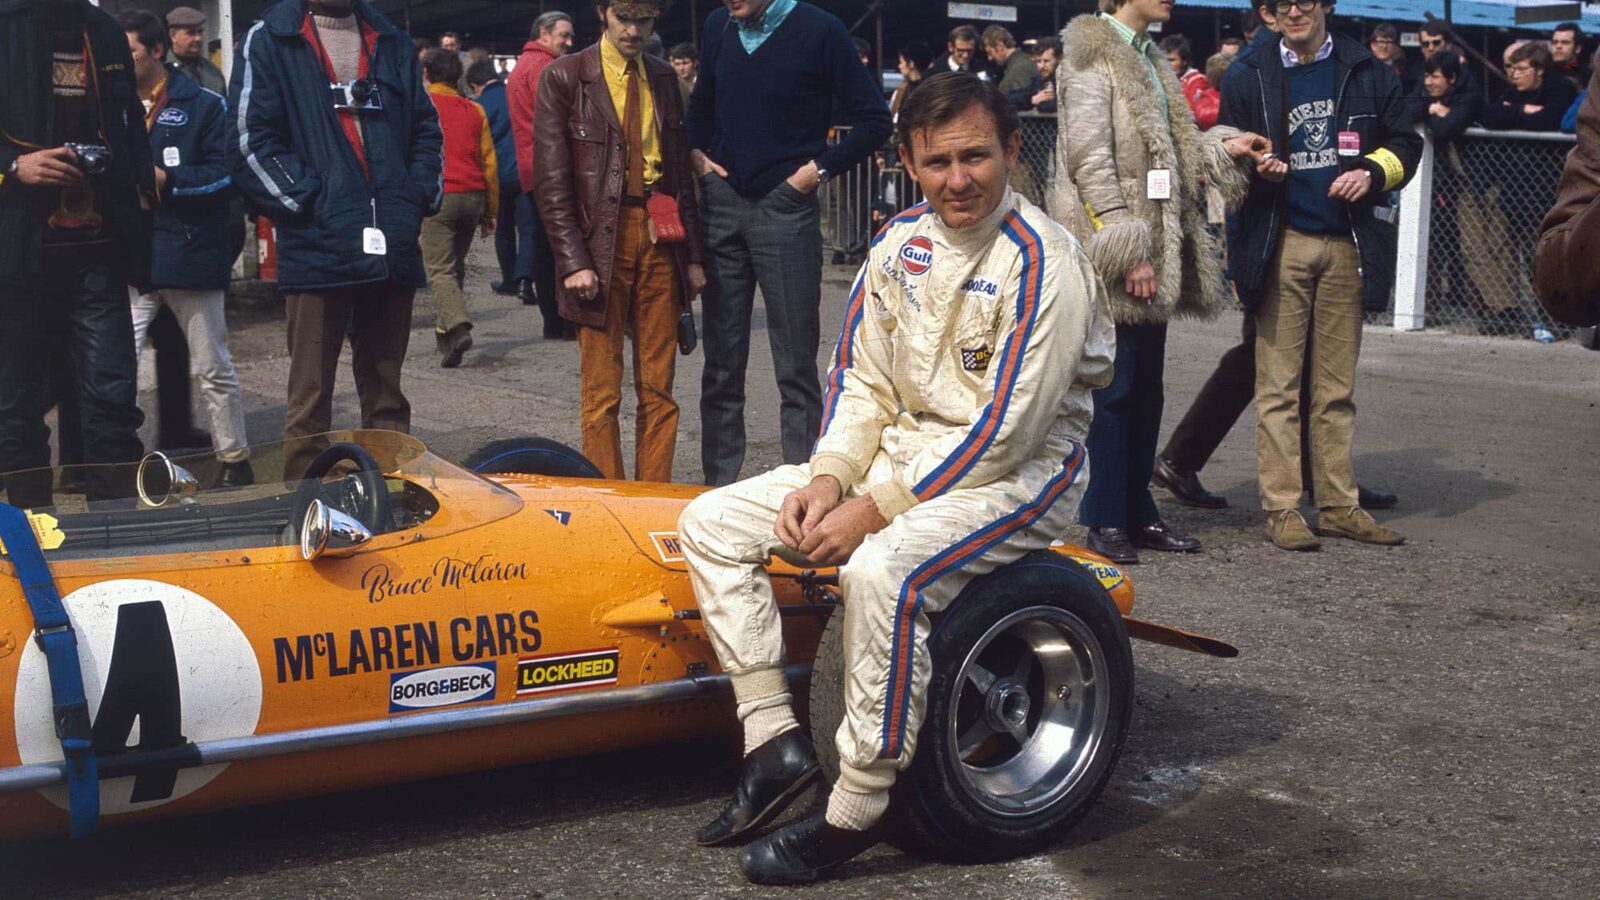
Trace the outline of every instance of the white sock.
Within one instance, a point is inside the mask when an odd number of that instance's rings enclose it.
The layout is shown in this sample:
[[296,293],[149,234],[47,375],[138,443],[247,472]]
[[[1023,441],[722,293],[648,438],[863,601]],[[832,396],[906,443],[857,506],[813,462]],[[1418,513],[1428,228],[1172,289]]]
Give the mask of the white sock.
[[846,789],[841,783],[834,786],[829,798],[825,818],[827,823],[838,828],[864,832],[878,822],[887,810],[890,797],[889,791],[883,790],[864,794]]
[[738,703],[736,713],[743,725],[744,735],[744,754],[748,755],[754,750],[774,738],[799,726],[792,709],[792,697],[781,669],[764,669],[730,676]]

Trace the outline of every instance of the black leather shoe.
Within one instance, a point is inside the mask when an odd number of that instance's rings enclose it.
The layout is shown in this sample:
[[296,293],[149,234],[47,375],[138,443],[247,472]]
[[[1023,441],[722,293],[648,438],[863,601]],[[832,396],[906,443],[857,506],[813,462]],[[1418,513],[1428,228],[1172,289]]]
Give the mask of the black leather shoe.
[[1139,560],[1138,552],[1125,530],[1116,528],[1089,528],[1087,548],[1119,564],[1137,564]]
[[1395,494],[1375,489],[1371,489],[1358,484],[1358,501],[1361,508],[1369,510],[1384,510],[1394,508],[1399,501]]
[[1179,471],[1163,456],[1157,454],[1151,479],[1170,492],[1182,504],[1196,508],[1218,509],[1228,507],[1228,501],[1223,496],[1206,490],[1198,480],[1197,473]]
[[1168,552],[1198,552],[1201,548],[1201,542],[1197,539],[1174,532],[1164,521],[1157,522],[1130,530],[1128,534],[1131,542],[1137,548]]
[[498,295],[507,296],[514,296],[519,294],[517,285],[513,282],[499,281],[492,281],[490,285],[492,292]]
[[741,869],[752,883],[767,885],[796,885],[814,882],[825,872],[855,857],[880,842],[876,829],[856,831],[835,827],[825,822],[825,813],[819,810],[810,817],[790,824],[748,846],[741,854]]
[[519,279],[517,283],[516,292],[520,299],[523,305],[535,306],[538,305],[538,298],[532,281],[528,279]]
[[225,488],[242,487],[254,484],[254,477],[253,470],[248,461],[241,461],[232,463],[223,463],[217,486]]
[[820,773],[813,746],[800,729],[794,728],[764,743],[745,758],[743,772],[733,798],[716,818],[698,831],[694,838],[699,845],[710,846],[731,842],[769,822],[810,786]]

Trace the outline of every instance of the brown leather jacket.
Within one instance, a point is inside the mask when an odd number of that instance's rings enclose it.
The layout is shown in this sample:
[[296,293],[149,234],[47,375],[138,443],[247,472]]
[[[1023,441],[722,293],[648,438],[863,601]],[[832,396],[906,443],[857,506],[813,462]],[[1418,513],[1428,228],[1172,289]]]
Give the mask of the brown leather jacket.
[[[534,138],[536,151],[535,196],[555,259],[560,315],[574,323],[599,327],[605,324],[605,306],[614,257],[619,207],[624,188],[625,147],[623,128],[603,77],[598,43],[582,51],[556,60],[543,71],[539,83]],[[662,175],[655,190],[676,197],[688,239],[673,246],[685,305],[693,299],[687,280],[687,264],[704,262],[704,247],[681,96],[674,70],[666,63],[644,55],[645,69],[653,97],[662,150]],[[559,284],[566,276],[590,268],[599,276],[600,289],[595,299],[585,302]]]
[[1533,260],[1533,283],[1544,305],[1554,318],[1569,325],[1600,325],[1600,67],[1597,71],[1578,115],[1576,146],[1567,159],[1558,187],[1557,200],[1542,222]]

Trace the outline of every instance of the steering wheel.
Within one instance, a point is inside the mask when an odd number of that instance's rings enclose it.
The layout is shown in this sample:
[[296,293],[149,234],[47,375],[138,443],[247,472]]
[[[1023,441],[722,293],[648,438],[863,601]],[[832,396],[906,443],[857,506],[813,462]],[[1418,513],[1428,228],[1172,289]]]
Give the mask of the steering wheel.
[[[375,458],[365,448],[353,443],[343,442],[333,444],[319,452],[309,465],[297,492],[291,525],[297,535],[312,500],[319,499],[360,521],[374,536],[392,529],[393,521],[391,503],[385,479]],[[340,462],[353,462],[358,469],[334,485],[325,485],[321,480]]]

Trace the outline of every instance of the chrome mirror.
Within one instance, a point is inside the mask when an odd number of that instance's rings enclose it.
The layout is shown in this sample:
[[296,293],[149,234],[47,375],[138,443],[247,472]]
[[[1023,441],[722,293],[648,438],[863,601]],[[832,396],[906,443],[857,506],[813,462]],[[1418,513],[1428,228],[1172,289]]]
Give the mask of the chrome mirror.
[[329,506],[320,499],[313,499],[308,507],[301,528],[300,545],[302,556],[308,562],[325,556],[339,558],[349,556],[372,539],[371,533],[360,521],[345,513]]
[[152,451],[140,461],[136,475],[136,489],[140,501],[150,508],[160,508],[176,496],[182,505],[197,503],[194,496],[199,490],[199,481],[192,473],[175,463],[161,451]]

